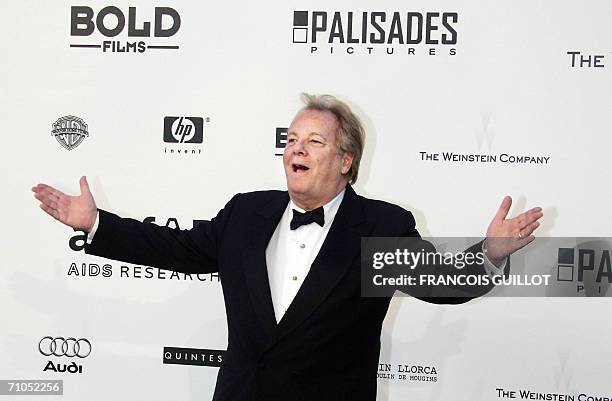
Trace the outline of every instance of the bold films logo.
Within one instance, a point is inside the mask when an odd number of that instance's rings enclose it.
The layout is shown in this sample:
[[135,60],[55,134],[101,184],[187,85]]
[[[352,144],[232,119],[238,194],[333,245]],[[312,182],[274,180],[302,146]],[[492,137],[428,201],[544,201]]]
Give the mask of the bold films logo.
[[575,283],[576,293],[584,294],[586,296],[605,296],[612,282],[612,267],[610,251],[605,240],[600,243],[592,242],[589,244],[582,244],[576,248],[558,248],[557,281]]
[[[136,7],[128,7],[127,11],[114,6],[106,6],[97,11],[88,6],[71,6],[71,48],[81,48],[98,49],[105,53],[143,53],[148,50],[179,50],[179,45],[171,38],[179,31],[181,24],[181,18],[178,12],[170,7],[154,7],[152,15],[149,10],[143,10]],[[147,11],[153,20],[146,20],[141,17]]]
[[427,55],[434,56],[444,54],[453,56],[457,54],[458,33],[457,26],[459,21],[458,12],[383,12],[385,11],[373,12],[307,11],[293,11],[292,43],[304,46],[309,54],[360,54],[364,55],[381,54]]
[[55,138],[59,144],[67,150],[73,150],[83,142],[85,138],[89,136],[88,127],[84,120],[78,117],[72,116],[62,116],[52,124],[52,129],[51,133]]

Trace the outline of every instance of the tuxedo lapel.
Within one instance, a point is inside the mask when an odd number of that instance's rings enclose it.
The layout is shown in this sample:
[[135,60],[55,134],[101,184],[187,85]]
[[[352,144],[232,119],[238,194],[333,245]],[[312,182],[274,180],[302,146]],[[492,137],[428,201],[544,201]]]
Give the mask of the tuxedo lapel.
[[287,192],[280,194],[268,204],[264,205],[256,210],[254,219],[250,223],[248,241],[245,248],[245,258],[244,273],[246,277],[247,285],[250,298],[267,340],[274,334],[277,325],[272,300],[267,269],[265,252],[270,239],[283,214],[289,200]]
[[293,330],[311,314],[327,297],[345,274],[353,261],[360,254],[360,246],[361,236],[367,235],[369,225],[365,223],[358,197],[349,185],[347,187],[343,200],[326,238],[305,279],[294,299],[278,325],[276,335],[268,346],[272,345]]

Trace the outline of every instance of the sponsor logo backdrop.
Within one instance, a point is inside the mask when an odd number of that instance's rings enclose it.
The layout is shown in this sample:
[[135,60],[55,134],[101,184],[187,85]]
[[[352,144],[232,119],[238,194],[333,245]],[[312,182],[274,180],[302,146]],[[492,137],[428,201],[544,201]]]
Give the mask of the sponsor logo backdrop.
[[[48,182],[71,194],[78,191],[78,176],[87,174],[99,207],[154,224],[187,229],[212,216],[237,192],[285,187],[281,158],[288,125],[299,106],[299,92],[331,93],[349,102],[364,120],[368,136],[357,192],[393,202],[415,212],[420,232],[427,236],[481,236],[505,194],[514,196],[514,214],[536,203],[546,210],[540,236],[610,237],[612,96],[610,2],[575,3],[514,1],[482,2],[423,1],[316,1],[163,3],[137,0],[127,5],[109,2],[43,2],[28,0],[11,3],[2,27],[5,59],[1,66],[4,149],[0,164],[2,183],[0,298],[4,318],[0,338],[0,379],[65,379],[63,400],[105,399],[209,400],[226,344],[225,314],[218,275],[186,275],[87,256],[82,251],[84,236],[56,223],[38,209],[29,189],[36,182]],[[583,299],[590,293],[583,290],[578,298],[487,298],[459,306],[435,306],[409,298],[394,299],[382,331],[378,400],[487,400],[509,398],[511,391],[610,397],[607,363],[612,357],[612,325],[607,298]],[[559,251],[559,280],[579,280],[572,272],[573,258]],[[88,351],[86,358],[65,356]]]

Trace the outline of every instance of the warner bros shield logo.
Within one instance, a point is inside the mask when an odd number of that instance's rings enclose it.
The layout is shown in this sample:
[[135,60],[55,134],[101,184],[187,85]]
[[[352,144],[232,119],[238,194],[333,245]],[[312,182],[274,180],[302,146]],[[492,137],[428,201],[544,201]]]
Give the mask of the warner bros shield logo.
[[65,116],[58,119],[52,126],[52,134],[63,147],[68,150],[72,150],[81,144],[85,138],[89,136],[87,124],[80,118],[73,116]]

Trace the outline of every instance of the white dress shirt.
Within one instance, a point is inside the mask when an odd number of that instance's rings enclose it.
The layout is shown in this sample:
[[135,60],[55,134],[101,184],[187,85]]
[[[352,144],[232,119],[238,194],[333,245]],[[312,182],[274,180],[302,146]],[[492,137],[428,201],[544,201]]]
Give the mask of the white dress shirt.
[[302,284],[328,233],[344,196],[345,190],[342,190],[336,197],[323,206],[324,214],[324,223],[323,228],[315,223],[303,225],[294,230],[290,230],[290,223],[293,217],[293,209],[303,213],[305,210],[297,206],[294,202],[290,200],[266,248],[266,263],[273,305],[277,323],[279,322],[291,304]]

